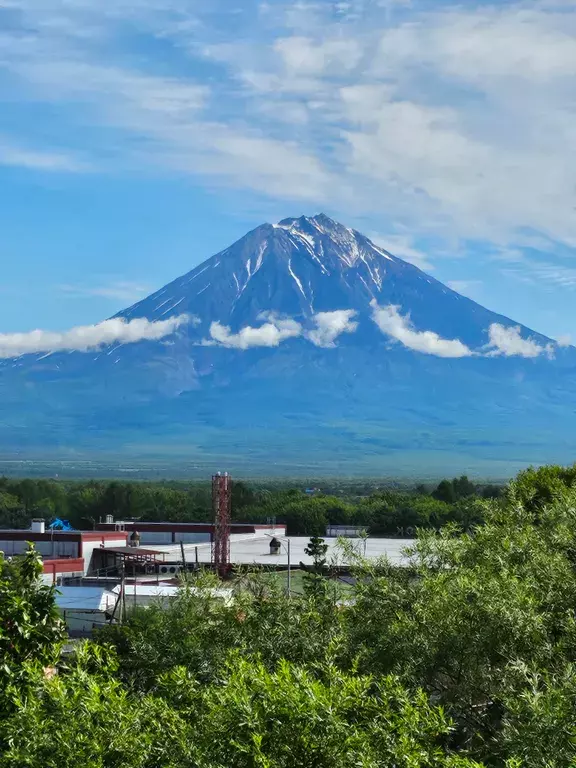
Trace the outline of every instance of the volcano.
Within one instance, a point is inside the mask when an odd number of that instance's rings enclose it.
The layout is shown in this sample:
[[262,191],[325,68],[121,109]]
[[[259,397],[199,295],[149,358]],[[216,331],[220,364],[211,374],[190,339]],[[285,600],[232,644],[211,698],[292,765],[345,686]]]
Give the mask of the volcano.
[[155,324],[176,317],[181,320],[171,333],[159,339],[107,346],[88,352],[56,352],[5,360],[0,366],[0,455],[27,457],[130,457],[136,461],[170,460],[225,467],[256,475],[333,473],[425,477],[464,471],[483,477],[503,477],[530,463],[572,461],[576,452],[576,352],[462,296],[418,269],[383,249],[359,233],[321,214],[261,225],[222,252],[115,316],[128,322],[142,317]]

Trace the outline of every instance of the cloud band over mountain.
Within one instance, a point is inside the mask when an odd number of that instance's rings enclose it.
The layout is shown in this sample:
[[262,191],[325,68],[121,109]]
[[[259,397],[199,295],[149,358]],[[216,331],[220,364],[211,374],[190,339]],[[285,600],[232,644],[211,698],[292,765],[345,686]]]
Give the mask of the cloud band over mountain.
[[162,321],[152,322],[143,317],[127,321],[122,318],[114,318],[95,325],[77,327],[61,333],[40,330],[36,330],[26,333],[0,334],[0,359],[15,358],[26,354],[71,351],[87,352],[110,344],[128,344],[146,340],[151,341],[161,340],[191,320],[187,315],[180,315]]
[[[535,358],[544,354],[549,356],[553,356],[553,344],[548,344],[543,346],[533,339],[524,339],[521,335],[521,330],[519,326],[511,327],[506,327],[500,324],[492,324],[489,329],[489,333],[488,356],[518,356],[528,358]],[[559,346],[565,346],[565,343],[560,343]]]
[[337,310],[330,312],[321,312],[313,315],[314,329],[306,330],[299,321],[289,318],[282,318],[272,313],[262,313],[259,318],[265,321],[260,327],[245,326],[234,334],[229,327],[217,322],[213,322],[210,327],[210,338],[202,343],[210,346],[217,344],[230,348],[247,349],[254,347],[277,347],[282,342],[290,338],[305,337],[317,347],[329,348],[335,346],[336,339],[343,333],[352,333],[357,329],[358,323],[352,321],[356,314],[355,310]]
[[[95,325],[77,327],[62,333],[38,330],[26,333],[0,334],[0,359],[16,358],[23,355],[67,351],[85,352],[113,344],[128,344],[143,341],[159,341],[169,336],[182,326],[191,323],[195,325],[200,321],[187,315],[179,315],[160,321],[150,321],[145,318],[132,319],[114,318]],[[383,334],[415,352],[443,358],[488,357],[496,356],[534,358],[544,355],[552,357],[554,353],[554,344],[541,345],[535,340],[522,338],[520,326],[507,327],[493,322],[487,330],[489,341],[481,350],[474,351],[458,339],[445,339],[432,330],[415,330],[408,315],[402,315],[400,307],[394,305],[380,306],[374,299],[371,304],[372,320]],[[316,313],[312,318],[313,328],[308,328],[293,318],[279,316],[271,312],[265,312],[258,315],[263,324],[257,327],[245,326],[234,332],[227,326],[217,321],[210,324],[210,338],[199,343],[203,346],[220,346],[232,349],[245,350],[258,347],[273,348],[290,339],[303,338],[320,348],[334,348],[339,337],[345,333],[355,333],[359,325],[356,310],[347,309]]]
[[392,305],[380,307],[374,299],[371,303],[373,320],[382,332],[399,342],[409,349],[426,354],[447,358],[458,358],[471,356],[475,353],[457,339],[451,340],[443,339],[436,333],[432,331],[418,331],[413,328],[408,316],[400,315],[400,308]]
[[224,325],[219,322],[213,322],[210,327],[211,340],[203,343],[211,346],[215,343],[225,347],[245,350],[254,347],[277,347],[283,340],[300,336],[302,332],[302,326],[296,321],[289,319],[282,319],[270,316],[269,320],[259,327],[246,326],[236,333],[232,333],[230,327]]
[[[403,315],[400,307],[393,305],[379,306],[374,299],[371,303],[373,321],[383,334],[415,352],[443,358],[492,357],[496,356],[534,358],[544,354],[553,356],[554,348],[552,344],[544,346],[533,339],[522,339],[520,326],[508,327],[494,323],[487,330],[489,341],[481,350],[473,350],[458,339],[445,339],[432,330],[416,330],[408,315]],[[335,347],[338,337],[344,333],[354,333],[360,324],[354,319],[358,313],[353,310],[338,310],[330,312],[320,312],[312,317],[316,328],[308,329],[292,318],[281,318],[271,313],[262,313],[259,318],[265,321],[260,327],[245,326],[235,333],[229,327],[215,321],[210,327],[210,339],[201,343],[210,346],[218,345],[244,350],[255,347],[277,347],[286,340],[296,338],[305,338],[316,346],[324,348]]]

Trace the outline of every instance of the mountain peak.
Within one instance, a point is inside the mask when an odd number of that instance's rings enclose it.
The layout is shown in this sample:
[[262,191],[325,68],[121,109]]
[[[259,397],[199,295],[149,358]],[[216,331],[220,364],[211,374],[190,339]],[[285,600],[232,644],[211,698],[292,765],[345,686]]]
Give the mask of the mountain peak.
[[[240,468],[255,460],[290,461],[300,469],[321,451],[331,467],[341,466],[343,445],[381,472],[402,448],[412,451],[399,453],[398,467],[461,457],[463,471],[473,461],[484,470],[488,458],[532,461],[574,445],[576,401],[575,351],[558,349],[550,340],[455,293],[414,266],[391,255],[358,232],[320,214],[258,226],[229,247],[116,316],[128,322],[145,318],[145,326],[173,321],[173,333],[134,342],[116,341],[91,353],[29,355],[0,364],[0,440],[30,453],[71,445],[117,454],[140,444],[148,459],[159,448],[163,457],[190,455],[191,445],[202,467],[222,456],[238,455]],[[464,424],[454,421],[455,409],[467,416]],[[558,376],[562,377],[562,398],[558,398]],[[527,426],[526,409],[534,416]]]
[[329,217],[323,212],[311,217],[304,216],[296,217],[290,217],[282,220],[275,226],[285,229],[311,228],[319,230],[326,234],[332,231],[340,230],[349,231],[346,227]]
[[[309,250],[315,260],[328,266],[326,259],[335,267],[347,269],[355,266],[362,257],[362,249],[366,247],[368,241],[352,229],[348,228],[324,214],[321,213],[311,217],[287,218],[273,226],[277,229],[284,230],[293,241]],[[374,249],[373,244],[369,246]]]

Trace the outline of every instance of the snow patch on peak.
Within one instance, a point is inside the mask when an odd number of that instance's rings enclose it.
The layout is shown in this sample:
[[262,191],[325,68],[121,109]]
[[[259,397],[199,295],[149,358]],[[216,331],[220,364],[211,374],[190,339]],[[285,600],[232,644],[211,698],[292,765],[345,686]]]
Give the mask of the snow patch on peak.
[[344,227],[340,224],[323,213],[320,213],[312,217],[308,220],[315,226],[320,229],[324,231],[329,231],[335,229],[343,229]]
[[287,218],[278,222],[273,228],[279,228],[283,229],[288,230],[292,229],[299,219],[295,218]]
[[370,244],[373,250],[374,250],[389,261],[393,261],[393,258],[385,251],[381,248],[377,246],[372,242],[370,240]]
[[259,270],[262,265],[263,261],[263,256],[266,249],[268,245],[268,241],[265,241],[260,245],[257,257],[256,264],[254,272],[255,274]]
[[292,277],[297,284],[298,287],[304,298],[307,300],[307,298],[300,280],[293,270],[291,264],[291,259],[289,259],[288,262],[288,269]]

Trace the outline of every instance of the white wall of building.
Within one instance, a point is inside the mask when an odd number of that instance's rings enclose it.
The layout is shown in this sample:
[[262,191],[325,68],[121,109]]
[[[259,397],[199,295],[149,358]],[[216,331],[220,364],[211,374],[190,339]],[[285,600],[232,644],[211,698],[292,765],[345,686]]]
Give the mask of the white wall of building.
[[[82,556],[84,559],[84,563],[85,573],[90,573],[92,569],[92,556],[95,549],[97,550],[101,549],[101,540],[94,541],[83,541],[82,552]],[[105,548],[114,547],[122,547],[127,545],[125,533],[117,538],[107,538],[104,540]]]
[[211,539],[209,533],[198,533],[176,532],[175,535],[175,542],[178,543],[182,542],[185,543],[199,544],[202,543],[209,543]]
[[[60,541],[56,540],[52,541],[45,541],[33,542],[36,549],[43,557],[56,558],[75,558],[79,557],[77,541]],[[0,551],[3,551],[7,556],[23,554],[28,550],[28,543],[24,540],[9,540],[0,540]]]
[[107,622],[106,614],[102,612],[85,611],[77,610],[65,610],[60,612],[65,622],[70,633],[91,634],[95,627],[100,628]]
[[161,531],[141,532],[139,531],[141,537],[140,542],[141,546],[149,544],[172,544],[172,534],[170,531],[166,532]]

